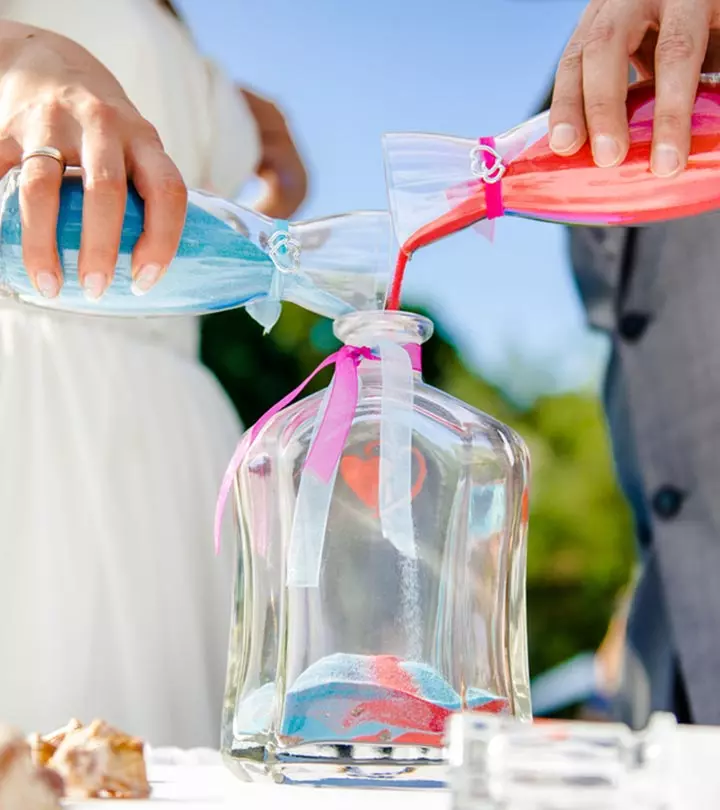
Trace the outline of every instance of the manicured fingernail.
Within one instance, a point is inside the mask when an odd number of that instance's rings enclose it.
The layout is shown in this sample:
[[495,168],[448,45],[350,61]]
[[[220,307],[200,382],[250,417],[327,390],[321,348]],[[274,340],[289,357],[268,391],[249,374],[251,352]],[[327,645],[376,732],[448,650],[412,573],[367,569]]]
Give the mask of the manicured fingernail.
[[577,143],[579,138],[579,134],[575,127],[566,123],[557,124],[553,129],[551,135],[550,146],[552,150],[561,154],[570,151]]
[[131,290],[136,295],[142,295],[148,292],[158,281],[162,272],[162,268],[158,265],[154,264],[150,264],[142,267],[133,280]]
[[91,300],[98,300],[103,294],[107,285],[107,281],[105,275],[101,273],[89,273],[83,280],[83,285],[86,297]]
[[60,288],[59,280],[54,273],[44,271],[37,274],[36,279],[36,286],[41,295],[46,298],[53,298],[58,295]]
[[593,141],[593,156],[597,166],[605,168],[611,167],[617,164],[620,158],[620,150],[618,142],[612,136],[602,135],[597,135]]
[[669,144],[659,144],[654,147],[652,156],[651,169],[654,174],[661,177],[666,177],[674,174],[680,169],[680,158],[678,150],[673,146]]

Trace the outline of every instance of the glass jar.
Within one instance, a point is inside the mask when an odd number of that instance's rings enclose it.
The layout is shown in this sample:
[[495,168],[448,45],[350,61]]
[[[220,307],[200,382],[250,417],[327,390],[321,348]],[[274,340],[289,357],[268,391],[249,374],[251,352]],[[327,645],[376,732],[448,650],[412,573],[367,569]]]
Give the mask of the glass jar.
[[635,732],[623,724],[550,721],[539,724],[518,724],[510,718],[486,717],[465,713],[455,715],[449,725],[448,740],[449,778],[452,794],[452,810],[474,810],[481,807],[490,810],[536,810],[542,808],[557,810],[666,810],[676,806],[673,796],[677,780],[676,765],[677,723],[673,714],[655,713],[645,731]]
[[[460,709],[531,718],[527,649],[525,581],[526,561],[528,454],[524,441],[505,425],[425,383],[416,368],[407,409],[383,410],[383,363],[367,357],[358,363],[358,401],[334,476],[316,582],[297,586],[288,580],[288,564],[300,482],[326,398],[322,391],[287,407],[268,421],[249,445],[235,480],[235,504],[241,535],[221,746],[227,762],[240,777],[291,783],[419,786],[444,784],[443,734],[449,716]],[[394,418],[410,437],[411,555],[385,538],[379,507],[380,445]],[[335,322],[335,333],[346,345],[371,348],[390,343],[416,354],[433,331],[428,319],[401,312],[366,312],[347,315]]]

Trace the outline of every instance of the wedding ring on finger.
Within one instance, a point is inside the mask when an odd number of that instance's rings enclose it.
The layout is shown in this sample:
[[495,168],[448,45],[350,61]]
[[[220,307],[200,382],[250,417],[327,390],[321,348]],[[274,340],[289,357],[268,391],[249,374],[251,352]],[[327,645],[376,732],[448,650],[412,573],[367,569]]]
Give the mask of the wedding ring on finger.
[[51,158],[59,163],[63,172],[66,168],[66,164],[61,151],[51,146],[44,146],[22,152],[21,165],[32,158],[43,157]]

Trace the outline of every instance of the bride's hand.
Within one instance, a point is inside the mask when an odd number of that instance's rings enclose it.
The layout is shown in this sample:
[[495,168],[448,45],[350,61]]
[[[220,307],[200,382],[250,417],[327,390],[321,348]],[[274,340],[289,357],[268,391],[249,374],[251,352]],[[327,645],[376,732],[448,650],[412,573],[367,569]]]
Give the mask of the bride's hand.
[[[179,171],[167,155],[155,129],[140,115],[110,72],[81,46],[64,37],[30,26],[0,20],[0,175],[20,163],[23,154],[46,146],[59,150],[66,164],[82,166],[85,192],[78,273],[88,298],[99,298],[111,282],[117,261],[129,176],[145,203],[145,227],[132,255],[134,290],[144,293],[160,278],[176,252],[183,227],[188,195]],[[57,296],[63,280],[57,247],[56,230],[63,168],[53,157],[39,156],[27,159],[22,166],[19,183],[24,265],[36,288],[47,297]]]

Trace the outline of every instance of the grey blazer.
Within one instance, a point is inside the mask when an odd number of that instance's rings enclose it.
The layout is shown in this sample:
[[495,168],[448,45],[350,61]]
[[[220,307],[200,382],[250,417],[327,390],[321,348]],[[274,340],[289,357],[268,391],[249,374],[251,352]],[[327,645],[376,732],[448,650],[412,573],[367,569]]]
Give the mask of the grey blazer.
[[619,479],[634,510],[642,567],[628,628],[628,652],[625,670],[626,710],[622,719],[639,728],[653,710],[677,710],[676,674],[681,673],[694,722],[720,724],[720,214],[635,229],[570,228],[571,261],[591,325],[611,335],[613,349],[605,385],[605,401]]

